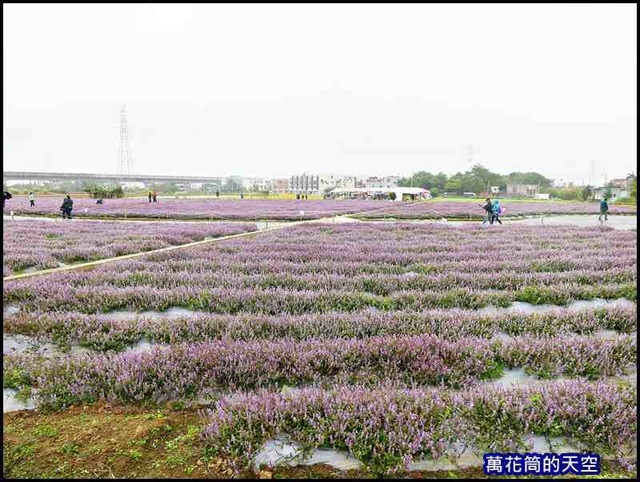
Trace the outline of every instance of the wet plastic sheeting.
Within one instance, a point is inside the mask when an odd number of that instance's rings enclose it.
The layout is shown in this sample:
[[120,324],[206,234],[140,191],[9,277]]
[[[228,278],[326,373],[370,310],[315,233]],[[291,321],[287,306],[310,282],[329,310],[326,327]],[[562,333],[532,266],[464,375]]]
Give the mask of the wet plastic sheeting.
[[16,304],[8,304],[3,307],[3,316],[5,316],[12,315],[20,311],[20,306]]
[[50,343],[40,343],[33,338],[25,335],[3,333],[3,355],[7,355],[17,353],[31,353],[46,356],[52,356],[57,354],[61,354],[60,350],[54,345]]
[[304,457],[301,450],[301,446],[297,443],[290,443],[281,439],[267,441],[260,453],[254,458],[253,465],[257,467],[264,465],[271,467],[278,465],[287,465],[291,466],[302,465],[326,464],[340,470],[346,470],[362,468],[363,464],[359,461],[346,453],[330,449],[315,449],[310,456]]
[[167,346],[165,345],[151,342],[151,341],[143,337],[139,342],[132,346],[127,348],[124,352],[133,353],[138,353],[147,352],[152,350],[158,346]]
[[[515,302],[507,307],[498,307],[490,306],[479,309],[477,313],[486,314],[491,314],[512,313],[516,312],[528,314],[537,313],[543,313],[556,310],[563,307],[556,305],[545,304],[539,305],[535,305],[525,302]],[[580,311],[588,309],[593,309],[611,306],[620,307],[636,307],[635,303],[624,298],[608,300],[596,298],[591,300],[578,300],[570,303],[565,307],[572,311]]]
[[204,314],[204,312],[196,311],[181,307],[171,307],[164,311],[147,310],[145,311],[139,312],[124,310],[113,310],[104,314],[117,320],[127,320],[134,319],[137,317],[144,317],[153,319],[172,318],[189,317],[200,314]]
[[15,389],[5,388],[3,390],[3,413],[21,410],[33,410],[35,406],[32,399],[30,399],[25,403],[18,400],[16,398],[17,391]]

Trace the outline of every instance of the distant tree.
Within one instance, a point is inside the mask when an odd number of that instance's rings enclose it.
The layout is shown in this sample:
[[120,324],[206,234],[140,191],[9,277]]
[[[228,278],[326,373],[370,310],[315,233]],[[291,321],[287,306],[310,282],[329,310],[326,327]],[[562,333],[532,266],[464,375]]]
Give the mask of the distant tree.
[[459,175],[454,175],[446,182],[445,187],[445,191],[448,192],[462,192],[462,182],[460,178],[461,177],[455,177]]
[[120,198],[124,197],[124,192],[121,185],[103,185],[95,183],[86,183],[84,188],[84,192],[87,192],[91,198]]
[[412,177],[404,178],[400,179],[398,183],[399,187],[418,187],[429,190],[436,188],[443,189],[445,184],[447,181],[447,176],[443,172],[436,175],[425,171],[418,171],[420,172],[414,173]]
[[506,181],[510,184],[520,184],[539,185],[546,188],[551,186],[552,180],[538,173],[534,172],[513,172],[506,176]]
[[593,190],[592,186],[585,186],[582,191],[582,196],[581,196],[583,201],[586,201],[590,199],[592,195],[593,191]]

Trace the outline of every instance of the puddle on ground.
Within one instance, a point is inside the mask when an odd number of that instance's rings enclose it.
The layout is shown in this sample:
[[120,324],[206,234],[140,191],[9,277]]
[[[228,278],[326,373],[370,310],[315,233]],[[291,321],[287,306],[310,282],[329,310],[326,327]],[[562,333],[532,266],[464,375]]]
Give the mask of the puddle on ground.
[[158,311],[148,310],[140,313],[141,316],[146,316],[152,318],[169,318],[190,317],[203,312],[197,312],[193,310],[181,307],[171,307],[164,311]]
[[520,368],[515,369],[505,369],[502,376],[498,379],[483,382],[483,385],[493,388],[507,388],[529,386],[540,382],[540,380],[534,376],[529,375],[525,373],[524,369]]
[[273,467],[277,465],[286,465],[290,466],[303,465],[326,464],[340,470],[346,470],[362,468],[363,464],[349,454],[331,449],[315,449],[309,457],[303,458],[300,444],[296,443],[289,443],[281,439],[267,441],[262,449],[254,458],[253,463],[256,468],[262,465]]
[[570,302],[566,307],[555,305],[545,304],[539,305],[535,305],[525,302],[513,302],[509,307],[501,307],[489,306],[476,310],[481,314],[501,314],[518,312],[527,314],[540,313],[544,313],[564,308],[573,311],[580,311],[588,309],[593,309],[607,307],[617,307],[624,308],[637,306],[634,302],[624,298],[609,300],[597,298],[590,300],[579,300]]
[[24,335],[3,333],[3,355],[18,353],[31,353],[44,356],[52,356],[61,353],[57,347],[50,343],[41,343],[32,337]]
[[148,310],[137,313],[139,312],[124,310],[113,310],[104,314],[117,320],[130,320],[139,317],[145,317],[153,319],[171,318],[190,317],[201,314],[206,314],[206,312],[196,311],[181,307],[171,307],[164,311]]
[[26,403],[24,403],[16,399],[17,390],[9,388],[3,388],[3,413],[21,410],[31,410],[35,409],[35,405],[32,398],[28,399]]
[[513,340],[514,338],[515,337],[511,336],[504,332],[499,331],[495,333],[494,333],[493,337],[489,340],[494,341],[500,341],[507,342]]
[[603,330],[598,330],[593,333],[593,336],[606,339],[615,338],[621,334],[614,330],[602,329]]
[[5,316],[12,315],[20,311],[20,306],[16,304],[8,304],[3,307],[3,316]]
[[[26,335],[3,333],[3,355],[19,353],[29,353],[46,357],[59,356],[63,356],[70,354],[64,352],[56,345],[48,342],[41,342],[32,337]],[[83,353],[92,353],[93,351],[85,347],[73,345],[70,350],[71,355]]]
[[621,298],[612,300],[608,300],[596,298],[592,300],[580,300],[574,301],[569,304],[569,308],[573,310],[582,310],[590,308],[616,307],[623,308],[632,307],[636,307],[636,303],[625,298]]
[[138,316],[138,313],[130,311],[124,310],[113,310],[103,314],[107,315],[115,320],[128,320],[133,319]]
[[123,351],[126,353],[140,353],[147,352],[152,350],[158,346],[167,346],[162,344],[152,342],[146,338],[142,338],[139,342],[132,346],[128,347]]

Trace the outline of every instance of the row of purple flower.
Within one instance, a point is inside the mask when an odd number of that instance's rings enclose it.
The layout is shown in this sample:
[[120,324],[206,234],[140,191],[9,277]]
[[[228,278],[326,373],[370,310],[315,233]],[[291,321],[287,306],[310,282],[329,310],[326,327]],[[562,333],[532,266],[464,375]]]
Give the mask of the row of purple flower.
[[156,223],[150,224],[110,222],[54,223],[43,221],[4,221],[3,226],[3,275],[7,276],[27,268],[44,269],[57,267],[61,263],[70,263],[108,258],[133,253],[158,249],[172,245],[178,245],[201,240],[210,237],[220,237],[245,232],[256,231],[256,224],[216,224]]

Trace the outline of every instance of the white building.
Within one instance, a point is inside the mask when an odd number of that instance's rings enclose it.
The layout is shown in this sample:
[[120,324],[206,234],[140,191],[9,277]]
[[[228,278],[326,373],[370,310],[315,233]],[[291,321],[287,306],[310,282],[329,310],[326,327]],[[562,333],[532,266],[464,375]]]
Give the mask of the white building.
[[354,188],[356,183],[356,177],[347,175],[335,174],[318,174],[319,186],[319,191],[323,192],[329,188],[339,188],[343,189]]
[[243,190],[250,192],[264,192],[266,191],[271,192],[273,188],[272,179],[266,178],[243,178],[242,180]]

